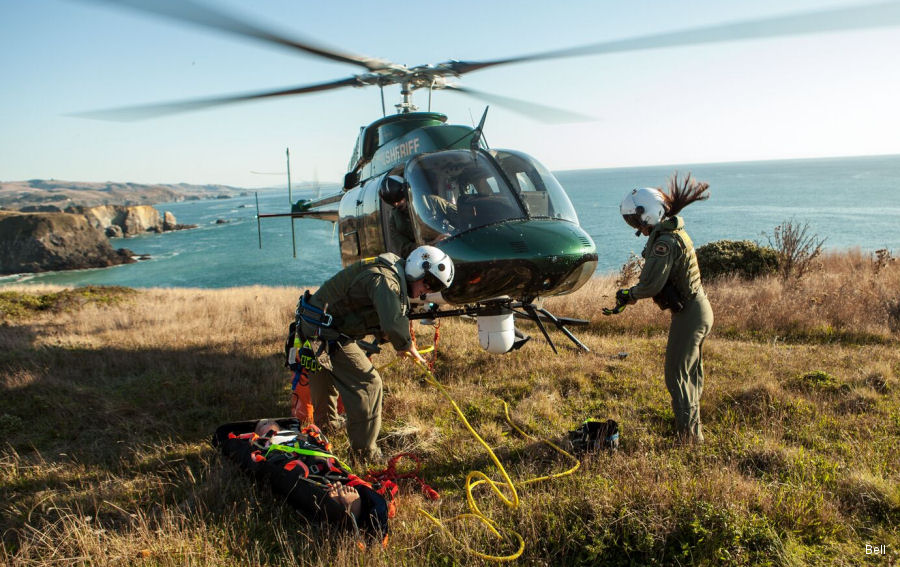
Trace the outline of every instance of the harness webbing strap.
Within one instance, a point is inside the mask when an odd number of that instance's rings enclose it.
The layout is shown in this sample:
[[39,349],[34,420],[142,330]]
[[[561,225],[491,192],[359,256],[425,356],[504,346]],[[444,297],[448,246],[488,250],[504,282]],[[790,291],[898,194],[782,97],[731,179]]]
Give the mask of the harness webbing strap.
[[[310,296],[307,290],[301,297],[300,302],[300,307],[297,314],[306,322],[312,325],[325,328],[331,328],[333,324],[333,319],[332,315],[326,313],[321,309],[310,303],[308,300]],[[310,316],[306,313],[311,313],[317,317]]]
[[252,441],[259,436],[254,432],[246,433],[238,435],[234,434],[233,432],[229,432],[228,437],[230,439],[249,439]]
[[317,457],[324,459],[329,466],[333,466],[330,461],[336,462],[345,470],[340,472],[351,472],[352,469],[333,455],[324,452],[301,448],[288,445],[274,444],[269,446],[266,456],[273,451],[278,451],[294,453],[302,455]]
[[283,468],[288,471],[292,471],[298,466],[302,468],[304,478],[308,478],[310,473],[309,468],[299,459],[295,459],[285,464]]

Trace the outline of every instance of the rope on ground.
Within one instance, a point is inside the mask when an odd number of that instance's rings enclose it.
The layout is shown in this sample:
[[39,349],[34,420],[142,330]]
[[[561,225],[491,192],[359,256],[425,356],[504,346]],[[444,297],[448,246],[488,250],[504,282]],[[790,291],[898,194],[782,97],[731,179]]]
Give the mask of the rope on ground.
[[[525,547],[524,538],[515,530],[507,530],[509,539],[518,542],[516,551],[507,555],[494,555],[474,550],[466,543],[455,538],[445,524],[470,519],[478,520],[497,538],[503,540],[502,528],[494,521],[486,516],[477,506],[473,493],[474,488],[485,483],[509,510],[517,510],[520,503],[517,486],[521,487],[539,482],[573,474],[580,466],[580,461],[575,457],[547,439],[539,440],[566,457],[574,464],[565,471],[528,479],[514,483],[492,449],[474,429],[449,393],[428,368],[417,362],[426,377],[426,382],[436,387],[447,400],[475,439],[484,447],[492,461],[499,471],[503,481],[499,482],[491,479],[483,471],[470,471],[466,478],[466,493],[470,512],[458,515],[443,522],[422,509],[418,511],[431,521],[451,539],[459,544],[470,554],[482,559],[500,562],[513,561],[521,556]],[[535,437],[525,432],[513,422],[510,416],[508,404],[504,401],[504,410],[507,423],[527,439],[538,441]],[[512,496],[508,497],[501,488],[505,489]]]

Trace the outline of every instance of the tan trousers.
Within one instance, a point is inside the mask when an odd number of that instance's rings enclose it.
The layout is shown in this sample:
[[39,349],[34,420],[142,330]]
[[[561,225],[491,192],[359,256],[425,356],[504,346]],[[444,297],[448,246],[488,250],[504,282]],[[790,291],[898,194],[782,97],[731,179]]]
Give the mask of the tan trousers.
[[665,382],[671,396],[677,431],[695,441],[703,442],[702,424],[700,418],[700,404],[704,383],[704,376],[702,346],[713,325],[714,318],[710,303],[703,292],[687,303],[683,311],[672,315],[665,358]]
[[327,430],[339,424],[337,409],[338,395],[342,398],[347,418],[346,427],[351,449],[355,457],[369,460],[377,459],[382,455],[375,442],[380,431],[383,396],[382,379],[362,349],[351,341],[348,345],[335,344],[328,355],[324,354],[318,358],[323,364],[322,370],[309,374],[309,385],[314,411],[315,424]]

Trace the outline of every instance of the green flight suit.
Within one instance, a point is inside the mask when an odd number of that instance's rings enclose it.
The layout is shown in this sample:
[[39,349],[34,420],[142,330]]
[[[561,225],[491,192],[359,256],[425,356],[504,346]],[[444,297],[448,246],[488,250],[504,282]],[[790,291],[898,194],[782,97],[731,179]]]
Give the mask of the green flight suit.
[[417,247],[412,224],[408,211],[403,211],[395,207],[390,210],[389,231],[389,239],[391,247],[397,254],[405,258]]
[[683,303],[683,308],[677,312],[673,309],[667,344],[665,360],[665,382],[671,396],[676,425],[679,434],[698,442],[703,442],[702,426],[700,419],[700,403],[704,381],[702,354],[702,346],[713,325],[713,312],[702,286],[700,273],[693,244],[684,227],[683,219],[677,216],[665,219],[654,227],[642,253],[645,262],[638,284],[631,288],[630,293],[635,300],[650,297],[659,303],[665,294],[663,288],[669,283]]
[[327,430],[339,424],[337,409],[338,393],[342,399],[347,416],[346,426],[352,452],[363,459],[376,459],[381,455],[376,443],[381,425],[383,381],[364,351],[355,341],[373,334],[378,342],[388,340],[397,351],[407,349],[411,344],[408,315],[409,307],[403,259],[394,254],[387,253],[351,264],[326,281],[310,299],[311,304],[323,310],[334,319],[331,327],[322,328],[300,319],[299,326],[304,337],[311,339],[319,337],[318,343],[326,343],[326,348],[317,356],[322,370],[310,373],[309,380],[315,423]]

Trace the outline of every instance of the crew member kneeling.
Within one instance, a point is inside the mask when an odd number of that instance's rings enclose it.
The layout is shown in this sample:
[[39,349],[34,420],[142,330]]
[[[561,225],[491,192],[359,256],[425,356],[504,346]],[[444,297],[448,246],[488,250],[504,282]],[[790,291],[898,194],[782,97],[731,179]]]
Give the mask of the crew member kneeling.
[[327,432],[340,426],[337,410],[338,393],[342,398],[346,412],[346,426],[353,457],[376,461],[382,455],[376,444],[381,425],[382,401],[382,379],[359,342],[371,334],[380,342],[390,342],[397,352],[408,354],[420,362],[425,362],[411,341],[408,317],[410,296],[417,297],[447,289],[453,280],[454,268],[452,260],[442,251],[430,245],[414,249],[406,261],[391,252],[362,260],[346,267],[324,283],[315,294],[304,293],[297,307],[297,326],[304,338],[311,342],[319,364],[309,376],[315,423]]

